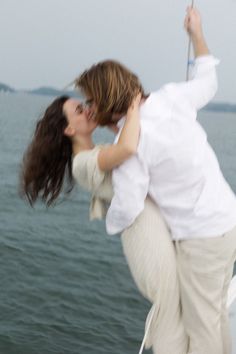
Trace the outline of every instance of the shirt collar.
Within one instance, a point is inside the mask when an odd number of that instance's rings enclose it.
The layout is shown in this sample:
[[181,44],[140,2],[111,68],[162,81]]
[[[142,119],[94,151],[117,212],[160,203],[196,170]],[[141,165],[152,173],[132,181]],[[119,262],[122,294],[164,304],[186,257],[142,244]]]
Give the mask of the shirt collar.
[[117,122],[117,126],[119,129],[120,130],[123,126],[125,122],[125,116],[124,116]]

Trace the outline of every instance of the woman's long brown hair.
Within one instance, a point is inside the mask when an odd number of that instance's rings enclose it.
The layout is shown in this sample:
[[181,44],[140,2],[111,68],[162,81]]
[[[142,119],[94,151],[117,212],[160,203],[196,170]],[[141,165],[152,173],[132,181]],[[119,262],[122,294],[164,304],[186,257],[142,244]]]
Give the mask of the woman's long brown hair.
[[63,111],[63,105],[70,98],[67,96],[61,96],[55,100],[46,110],[43,117],[37,123],[33,138],[24,155],[21,172],[20,181],[20,194],[28,200],[32,207],[35,202],[39,198],[49,206],[54,202],[59,195],[65,182],[67,183],[67,187],[66,192],[68,192],[73,188],[72,165],[72,144],[69,138],[63,133],[68,123]]

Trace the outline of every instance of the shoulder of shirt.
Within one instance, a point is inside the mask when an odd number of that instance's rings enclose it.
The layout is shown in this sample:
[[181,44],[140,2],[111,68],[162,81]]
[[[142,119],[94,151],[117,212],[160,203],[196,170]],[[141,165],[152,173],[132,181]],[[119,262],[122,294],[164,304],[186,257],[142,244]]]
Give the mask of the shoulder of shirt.
[[72,157],[72,160],[75,161],[76,161],[82,158],[86,157],[90,155],[92,155],[99,151],[101,148],[107,146],[104,144],[105,145],[100,144],[98,146],[97,144],[94,148],[86,150],[81,151]]
[[160,97],[169,99],[169,97],[172,101],[176,93],[177,96],[178,94],[178,84],[180,83],[174,82],[169,82],[171,83],[167,83],[162,86],[157,90],[150,93],[150,95],[147,100],[147,104],[149,99],[150,104],[153,100],[155,101]]
[[82,185],[83,185],[83,180],[87,175],[88,171],[92,171],[94,174],[95,170],[96,170],[98,174],[102,176],[102,178],[104,177],[105,173],[106,172],[101,171],[99,168],[97,161],[97,156],[101,148],[108,145],[109,144],[103,145],[96,145],[93,149],[87,150],[82,151],[76,154],[72,159],[72,173],[74,178]]
[[150,93],[150,95],[148,99],[150,98],[150,101],[153,96],[165,94],[169,92],[170,90],[175,89],[175,88],[178,84],[178,82],[168,82],[163,85],[158,89]]
[[85,164],[89,160],[95,157],[99,151],[104,145],[96,145],[93,149],[81,151],[72,157],[72,169],[74,173],[76,169],[77,169],[79,165],[81,165]]

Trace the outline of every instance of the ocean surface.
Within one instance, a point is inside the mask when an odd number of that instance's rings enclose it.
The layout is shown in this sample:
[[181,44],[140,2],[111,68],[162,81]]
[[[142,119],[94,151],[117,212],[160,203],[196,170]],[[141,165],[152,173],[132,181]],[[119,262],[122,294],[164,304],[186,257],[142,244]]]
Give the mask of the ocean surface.
[[[0,188],[1,192],[0,203],[0,354],[134,354],[138,353],[143,334],[144,324],[150,305],[138,292],[129,272],[126,262],[123,256],[119,236],[107,237],[103,222],[88,222],[89,195],[77,187],[73,191],[70,196],[60,198],[58,205],[51,209],[46,209],[40,202],[33,210],[18,196],[18,174],[23,153],[31,137],[36,121],[52,98],[19,94],[8,94],[0,93]],[[199,119],[206,130],[210,141],[218,157],[225,176],[236,194],[236,114],[200,112]],[[95,136],[95,142],[108,142],[113,139],[106,129],[99,129]],[[236,305],[230,312],[234,347],[234,354],[236,354]]]

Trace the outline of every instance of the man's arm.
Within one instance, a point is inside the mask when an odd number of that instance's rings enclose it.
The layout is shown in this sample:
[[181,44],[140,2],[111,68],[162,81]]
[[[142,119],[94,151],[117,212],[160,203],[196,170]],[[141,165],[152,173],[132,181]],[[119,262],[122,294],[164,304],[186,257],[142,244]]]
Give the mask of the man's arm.
[[178,105],[184,101],[192,110],[198,111],[211,101],[217,92],[218,84],[215,66],[219,63],[219,60],[215,58],[211,55],[196,57],[193,69],[193,75],[191,80],[187,82],[183,82],[175,84],[170,84],[166,85],[166,89],[169,91],[173,98],[177,101]]
[[149,181],[149,176],[146,164],[139,160],[138,156],[136,154],[113,171],[113,182],[114,196],[106,217],[106,228],[108,234],[115,234],[120,232],[131,225],[143,209],[144,207],[144,201],[148,193]]
[[210,54],[207,44],[205,40],[202,27],[202,23],[200,14],[196,8],[188,7],[187,10],[187,14],[185,18],[184,25],[186,30],[191,38],[192,44],[193,44],[194,52],[195,57],[202,56]]
[[174,90],[185,99],[185,100],[193,109],[198,110],[205,106],[215,95],[218,86],[215,66],[220,62],[211,55],[204,37],[200,14],[196,8],[188,8],[184,24],[186,30],[191,38],[194,50],[195,60],[192,75],[192,80],[174,85]]

